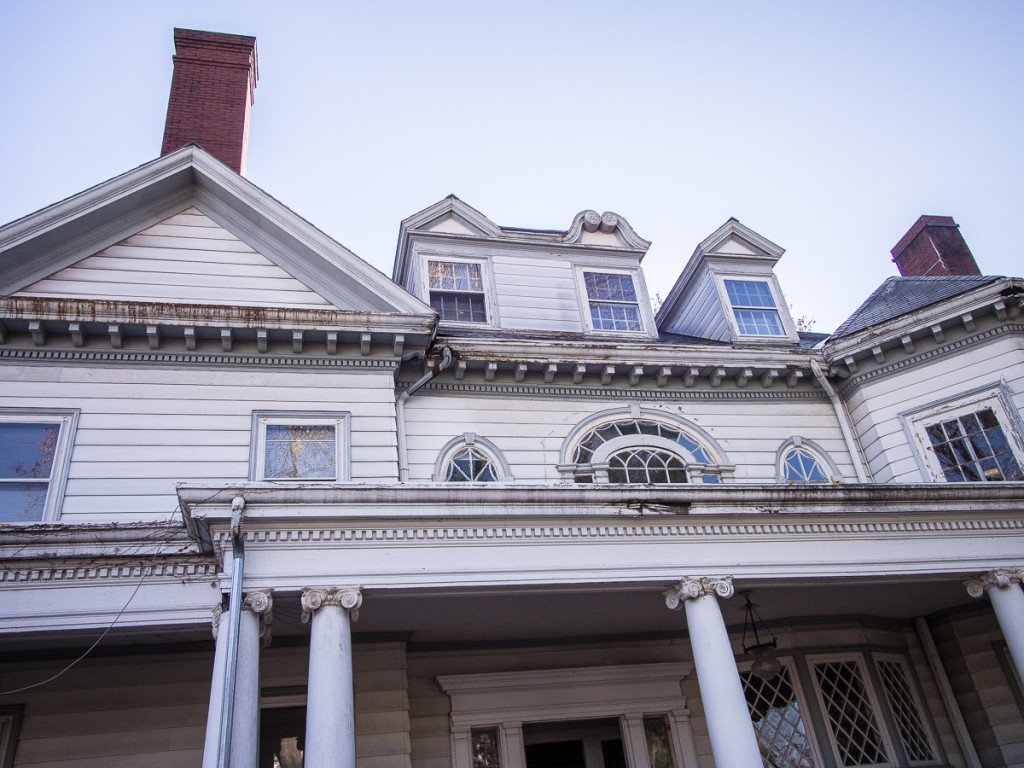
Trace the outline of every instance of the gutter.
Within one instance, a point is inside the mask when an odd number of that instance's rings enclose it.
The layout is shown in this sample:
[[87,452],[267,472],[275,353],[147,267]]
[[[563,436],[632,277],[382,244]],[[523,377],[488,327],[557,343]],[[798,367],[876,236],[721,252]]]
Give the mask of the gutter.
[[245,499],[240,494],[232,499],[230,532],[232,544],[233,565],[229,599],[228,630],[218,747],[217,768],[230,768],[234,703],[236,682],[240,619],[244,570],[244,537],[242,533],[242,522],[245,505]]
[[867,474],[863,465],[861,455],[852,432],[844,405],[831,385],[827,380],[817,360],[811,359],[810,366],[812,371],[831,401],[859,483],[868,483]]
[[453,361],[453,354],[448,346],[442,348],[442,360],[438,366],[428,372],[404,391],[396,400],[397,445],[399,470],[399,483],[408,483],[409,475],[405,415],[405,402],[416,392],[444,370],[450,366]]

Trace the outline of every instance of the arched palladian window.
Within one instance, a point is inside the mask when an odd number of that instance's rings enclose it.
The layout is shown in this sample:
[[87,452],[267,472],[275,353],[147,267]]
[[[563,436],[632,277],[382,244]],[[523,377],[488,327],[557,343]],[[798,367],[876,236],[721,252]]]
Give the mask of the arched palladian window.
[[715,483],[732,474],[734,467],[723,462],[724,453],[709,436],[693,424],[657,411],[648,411],[634,407],[605,412],[578,426],[563,445],[562,462],[558,467],[564,482],[589,483],[640,483],[672,484],[692,482]]
[[508,465],[498,448],[490,441],[471,433],[465,433],[447,443],[441,450],[435,463],[433,480],[443,482],[494,482],[513,480]]
[[780,447],[777,458],[777,474],[780,481],[791,483],[827,483],[841,481],[841,476],[836,466],[827,453],[814,443],[798,436],[794,436]]

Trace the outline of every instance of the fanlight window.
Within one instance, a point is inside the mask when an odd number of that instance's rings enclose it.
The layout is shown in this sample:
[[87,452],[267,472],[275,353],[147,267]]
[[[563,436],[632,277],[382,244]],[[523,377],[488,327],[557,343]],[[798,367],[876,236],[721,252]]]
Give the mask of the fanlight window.
[[666,424],[644,419],[629,419],[600,425],[586,434],[575,449],[572,461],[577,464],[589,463],[597,450],[605,443],[616,438],[633,435],[644,435],[664,438],[676,443],[692,455],[695,461],[702,464],[714,464],[713,460],[705,449],[688,435]]
[[687,482],[685,467],[680,458],[664,450],[645,448],[629,448],[613,454],[609,459],[608,477],[610,483],[653,483],[662,484]]
[[452,455],[448,463],[445,479],[450,482],[497,482],[498,476],[493,459],[485,452],[474,446],[467,446]]
[[830,479],[822,463],[816,455],[805,447],[796,446],[790,449],[786,454],[783,460],[784,479],[789,482],[798,483],[814,483],[829,482]]

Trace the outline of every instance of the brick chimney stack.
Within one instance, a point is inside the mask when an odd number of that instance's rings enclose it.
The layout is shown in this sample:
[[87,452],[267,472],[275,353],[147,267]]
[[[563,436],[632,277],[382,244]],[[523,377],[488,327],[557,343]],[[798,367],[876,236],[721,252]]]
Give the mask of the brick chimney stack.
[[249,118],[258,76],[255,37],[224,34],[193,30],[174,29],[175,49],[174,68],[161,154],[166,155],[189,143],[195,143],[240,174],[245,172]]
[[920,217],[891,251],[893,258],[903,276],[940,276],[981,275],[980,271],[970,250],[959,230],[959,225],[949,216],[924,216]]

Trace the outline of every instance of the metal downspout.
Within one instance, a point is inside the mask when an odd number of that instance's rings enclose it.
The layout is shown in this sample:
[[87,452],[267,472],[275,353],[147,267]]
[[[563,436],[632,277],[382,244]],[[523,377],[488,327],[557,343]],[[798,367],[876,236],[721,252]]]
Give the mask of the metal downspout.
[[859,483],[868,483],[867,475],[864,467],[859,449],[854,438],[844,406],[834,389],[827,380],[817,360],[811,359],[810,364],[811,369],[819,383],[823,388],[831,401]]
[[406,437],[405,412],[405,403],[412,395],[433,378],[451,365],[453,358],[450,348],[442,347],[442,360],[436,368],[428,372],[404,391],[396,400],[397,441],[399,469],[399,482],[403,483],[407,482],[409,473]]
[[240,618],[244,569],[244,541],[241,531],[245,500],[240,496],[236,496],[232,502],[231,530],[233,567],[229,598],[229,616],[227,644],[226,652],[217,764],[218,768],[229,768],[231,746],[235,688],[236,680]]

